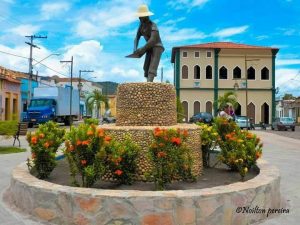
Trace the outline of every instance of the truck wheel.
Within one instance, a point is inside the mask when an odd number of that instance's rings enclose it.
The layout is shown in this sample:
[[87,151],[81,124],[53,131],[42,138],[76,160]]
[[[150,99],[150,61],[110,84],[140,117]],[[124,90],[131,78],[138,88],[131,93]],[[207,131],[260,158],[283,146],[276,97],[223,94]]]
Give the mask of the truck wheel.
[[70,122],[69,117],[66,117],[64,121],[65,126],[69,126],[70,124]]
[[274,130],[274,128],[275,127],[271,126],[271,129]]
[[292,131],[295,131],[295,128],[293,128]]
[[32,128],[33,127],[33,123],[28,123],[28,128]]

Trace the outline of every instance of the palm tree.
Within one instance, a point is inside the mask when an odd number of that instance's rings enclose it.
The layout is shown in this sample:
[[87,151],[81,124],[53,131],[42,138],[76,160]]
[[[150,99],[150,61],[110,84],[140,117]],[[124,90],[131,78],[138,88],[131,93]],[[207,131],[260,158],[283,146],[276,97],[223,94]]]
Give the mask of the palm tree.
[[107,110],[109,108],[108,101],[107,97],[103,95],[102,95],[100,91],[95,89],[87,98],[86,101],[87,108],[91,111],[96,107],[97,113],[96,112],[97,118],[99,118],[99,114],[101,107],[101,103],[104,103],[105,105],[105,109]]
[[218,109],[222,109],[225,105],[229,104],[233,106],[234,109],[236,109],[238,105],[237,98],[237,96],[235,92],[233,91],[230,91],[226,92],[223,96],[219,96],[217,104],[218,104]]

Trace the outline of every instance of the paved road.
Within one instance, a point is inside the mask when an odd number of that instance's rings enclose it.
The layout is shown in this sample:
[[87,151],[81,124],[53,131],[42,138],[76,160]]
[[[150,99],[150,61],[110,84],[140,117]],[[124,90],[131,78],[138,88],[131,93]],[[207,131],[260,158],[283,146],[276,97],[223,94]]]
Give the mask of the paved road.
[[271,133],[273,133],[281,136],[288,137],[296,139],[299,139],[300,141],[300,126],[296,126],[295,130],[294,132],[290,130],[286,131],[282,131],[272,130],[270,129],[266,130],[266,132]]
[[[300,140],[298,140],[281,136],[268,132],[260,131],[255,131],[262,139],[264,143],[264,147],[263,158],[265,159],[279,168],[281,172],[281,193],[284,198],[284,203],[287,203],[290,211],[290,214],[278,216],[267,220],[260,224],[265,225],[298,225],[300,220],[300,175],[299,170],[300,166]],[[21,153],[5,155],[0,155],[0,192],[0,225],[37,225],[42,224],[30,220],[29,218],[7,209],[7,208],[2,202],[2,193],[9,185],[11,172],[14,167],[25,160],[29,154],[29,152]],[[2,141],[0,138],[0,145],[11,145],[12,141]],[[22,137],[22,147],[28,147],[26,141]]]

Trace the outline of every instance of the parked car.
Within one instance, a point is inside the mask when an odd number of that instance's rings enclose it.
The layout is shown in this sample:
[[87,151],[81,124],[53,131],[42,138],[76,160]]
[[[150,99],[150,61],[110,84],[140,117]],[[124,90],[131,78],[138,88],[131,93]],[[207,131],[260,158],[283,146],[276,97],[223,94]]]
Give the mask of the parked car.
[[236,124],[242,129],[246,128],[250,129],[254,128],[253,124],[252,123],[248,117],[244,116],[236,116],[235,119]]
[[285,130],[292,129],[290,130],[295,131],[295,120],[293,118],[289,117],[281,117],[279,118],[275,118],[274,122],[272,124],[271,129],[274,130],[274,129],[281,130]]
[[199,112],[201,113],[198,113],[194,115],[190,118],[189,122],[193,123],[200,122],[204,123],[211,124],[213,120],[213,117],[211,113],[203,112]]

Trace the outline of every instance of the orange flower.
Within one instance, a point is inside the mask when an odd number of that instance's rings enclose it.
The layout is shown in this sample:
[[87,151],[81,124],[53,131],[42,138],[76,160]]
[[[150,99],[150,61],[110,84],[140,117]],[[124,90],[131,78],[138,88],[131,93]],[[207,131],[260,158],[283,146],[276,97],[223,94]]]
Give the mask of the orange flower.
[[93,136],[94,134],[95,133],[91,130],[88,130],[87,133],[88,136]]
[[104,130],[101,128],[97,130],[98,134],[98,137],[104,137]]
[[82,141],[78,140],[77,139],[76,145],[78,146],[82,144]]
[[81,160],[82,167],[83,165],[84,167],[87,163],[87,161],[85,160]]
[[256,159],[260,158],[262,154],[260,152],[256,152]]
[[162,158],[166,157],[166,153],[161,151],[162,152],[158,152],[157,155],[158,158]]
[[157,137],[161,136],[163,134],[163,130],[162,130],[159,128],[155,128],[154,131],[154,136]]
[[46,136],[42,133],[40,133],[39,136],[40,139],[42,139]]
[[119,170],[117,170],[113,173],[119,176],[122,175],[123,171],[118,169]]
[[82,145],[89,145],[90,143],[90,141],[88,140],[84,140],[86,141],[82,141]]
[[45,142],[44,145],[45,148],[49,148],[50,145],[49,142]]
[[73,151],[74,151],[74,146],[72,145],[70,145],[68,149],[70,152]]
[[104,139],[105,143],[108,144],[109,144],[109,142],[113,139],[109,136],[105,136]]
[[185,128],[185,130],[183,130],[183,136],[186,137],[188,136],[188,132]]
[[35,159],[36,158],[36,154],[34,153],[32,153],[31,156],[32,159]]
[[159,147],[164,147],[166,145],[163,143],[159,143]]
[[253,138],[253,134],[251,133],[247,133],[246,138],[248,139],[252,139]]
[[172,143],[176,145],[180,145],[181,144],[181,140],[182,139],[178,138],[173,137],[171,140]]
[[31,143],[33,144],[37,144],[37,140],[38,140],[36,136],[32,136],[31,139]]

